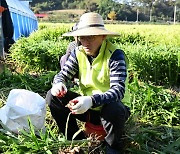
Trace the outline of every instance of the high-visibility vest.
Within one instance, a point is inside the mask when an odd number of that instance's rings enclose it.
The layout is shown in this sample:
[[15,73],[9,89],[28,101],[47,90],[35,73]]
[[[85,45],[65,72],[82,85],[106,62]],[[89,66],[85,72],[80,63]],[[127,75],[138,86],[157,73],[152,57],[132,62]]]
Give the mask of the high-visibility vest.
[[[118,48],[107,40],[104,40],[102,44],[98,55],[93,61],[91,65],[90,63],[85,52],[80,45],[79,50],[76,50],[76,55],[78,60],[79,70],[79,77],[80,91],[81,95],[90,96],[94,94],[100,94],[105,92],[110,89],[110,78],[109,61],[114,51]],[[123,100],[121,101],[124,103],[128,105],[130,96],[129,96],[127,87],[128,81],[128,76],[125,82],[125,86],[126,88]],[[126,63],[128,62],[126,58]]]

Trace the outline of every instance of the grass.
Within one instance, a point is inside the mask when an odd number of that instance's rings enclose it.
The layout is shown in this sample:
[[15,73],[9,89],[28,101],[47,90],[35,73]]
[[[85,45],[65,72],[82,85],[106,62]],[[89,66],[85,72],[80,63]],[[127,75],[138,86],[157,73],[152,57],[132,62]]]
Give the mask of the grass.
[[[171,93],[167,90],[162,87],[152,85],[152,84],[141,82],[135,78],[134,78],[129,85],[129,89],[131,94],[131,110],[132,114],[126,125],[126,134],[127,142],[126,153],[172,153],[176,154],[180,149],[180,145],[179,141],[180,137],[180,127],[179,123],[180,119],[180,107],[179,103],[180,97],[177,95]],[[8,132],[3,129],[0,129],[0,149],[1,153],[46,153],[56,153],[60,149],[67,149],[72,146],[71,151],[74,147],[81,147],[84,151],[88,149],[88,143],[92,143],[88,140],[72,142],[74,143],[71,146],[71,141],[67,141],[62,134],[58,134],[58,130],[56,125],[51,116],[48,108],[47,107],[46,123],[45,125],[47,129],[45,133],[40,132],[40,136],[35,135],[33,127],[30,122],[30,134],[22,130],[22,134],[16,135],[12,133]],[[27,88],[39,93],[44,97],[46,92],[51,86],[51,80],[53,77],[52,72],[48,72],[45,74],[34,77],[30,75],[24,74],[13,74],[5,73],[1,81],[4,85],[1,86],[0,99],[0,106],[3,106],[5,104],[9,91],[14,88]],[[50,87],[43,88],[43,85],[40,84],[44,82]],[[38,85],[39,82],[39,87],[34,87],[34,85]],[[8,82],[8,87],[5,88],[5,86]],[[31,82],[27,82],[30,80],[31,78]],[[23,85],[22,82],[22,77],[23,79]]]

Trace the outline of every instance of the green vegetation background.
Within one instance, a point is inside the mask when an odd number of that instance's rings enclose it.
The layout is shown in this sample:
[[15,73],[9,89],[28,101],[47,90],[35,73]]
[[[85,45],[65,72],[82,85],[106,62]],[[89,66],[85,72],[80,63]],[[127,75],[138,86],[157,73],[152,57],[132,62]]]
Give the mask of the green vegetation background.
[[[176,0],[177,1],[171,1],[158,0],[154,1],[148,0],[140,0],[122,1],[119,4],[118,0],[102,0],[104,1],[96,0],[60,0],[62,1],[56,0],[33,0],[30,4],[33,11],[36,13],[48,12],[49,16],[49,20],[54,22],[61,21],[61,23],[64,18],[64,23],[65,22],[69,21],[69,19],[76,20],[77,13],[80,9],[85,11],[86,12],[97,12],[102,15],[104,19],[116,20],[127,21],[137,21],[137,12],[138,14],[138,21],[164,22],[172,22],[174,18],[174,8],[176,5],[176,21],[180,21],[180,11],[178,11],[180,7],[180,1]],[[61,12],[54,13],[53,10],[66,10],[69,9],[73,9],[77,11],[73,13],[69,12],[65,12],[64,14]],[[62,19],[60,15],[62,13],[64,17]]]

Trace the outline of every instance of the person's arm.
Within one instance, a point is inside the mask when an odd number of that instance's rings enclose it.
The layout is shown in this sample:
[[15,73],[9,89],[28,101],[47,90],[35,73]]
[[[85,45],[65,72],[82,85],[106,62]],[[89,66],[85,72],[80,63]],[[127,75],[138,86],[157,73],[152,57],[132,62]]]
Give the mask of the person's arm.
[[67,48],[66,53],[66,54],[61,57],[60,60],[60,68],[62,69],[65,63],[70,55],[71,51],[74,51],[76,49],[77,45],[78,44],[74,41],[72,42],[70,42]]
[[114,102],[118,102],[122,100],[124,96],[125,90],[125,82],[127,75],[127,71],[125,59],[125,55],[124,55],[123,51],[119,50],[114,51],[114,52],[111,57],[109,62],[110,76],[110,89],[104,93],[102,94],[94,94],[92,97],[93,103],[93,107],[101,106],[101,105],[110,103]]
[[75,75],[78,70],[78,64],[75,52],[75,51],[76,50],[72,51],[69,57],[65,63],[61,71],[56,75],[55,76],[53,81],[53,85],[54,84],[61,82],[65,84],[66,84],[66,82],[71,80],[74,75]]

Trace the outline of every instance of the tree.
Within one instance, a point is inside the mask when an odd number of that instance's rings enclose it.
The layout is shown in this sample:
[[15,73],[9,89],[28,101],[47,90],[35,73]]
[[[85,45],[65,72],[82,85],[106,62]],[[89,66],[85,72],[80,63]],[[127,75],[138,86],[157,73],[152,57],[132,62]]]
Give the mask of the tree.
[[149,20],[151,23],[152,19],[152,16],[154,4],[155,4],[157,0],[136,0],[139,1],[144,7],[148,7],[149,16]]
[[131,0],[131,1],[130,5],[133,6],[134,10],[137,10],[137,8],[139,9],[139,13],[144,13],[142,14],[147,15],[149,16],[149,20],[152,21],[152,17],[154,17],[154,19],[167,20],[169,20],[173,18],[175,10],[175,4],[177,8],[176,11],[177,18],[178,22],[180,20],[178,14],[180,14],[180,12],[178,12],[178,8],[180,7],[180,0]]
[[86,8],[85,6],[86,12],[92,12],[97,11],[98,7],[98,4],[94,2],[88,1],[86,1]]
[[135,0],[132,0],[130,3],[130,4],[132,7],[132,9],[136,11],[136,22],[140,21],[139,20],[139,16],[141,8],[139,4],[140,3]]
[[108,18],[112,20],[116,20],[116,15],[115,11],[111,11],[108,15]]
[[99,4],[97,12],[102,15],[103,18],[106,19],[107,19],[107,15],[113,10],[115,2],[111,0],[104,0],[99,2],[101,3]]

